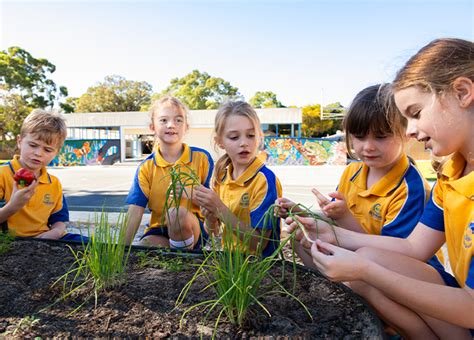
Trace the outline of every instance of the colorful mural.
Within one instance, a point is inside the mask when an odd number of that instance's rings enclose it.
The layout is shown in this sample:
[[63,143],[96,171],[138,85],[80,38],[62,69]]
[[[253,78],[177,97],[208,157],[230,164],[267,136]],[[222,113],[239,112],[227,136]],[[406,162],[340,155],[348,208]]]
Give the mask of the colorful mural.
[[265,137],[264,146],[264,150],[261,155],[266,159],[266,165],[321,165],[325,164],[332,165],[346,165],[347,157],[345,143],[340,141],[336,141],[321,139],[307,139],[287,138]]
[[60,152],[54,160],[50,164],[50,166],[65,166],[88,165],[95,165],[99,164],[106,165],[110,165],[120,160],[120,139],[95,139],[81,140],[66,140]]

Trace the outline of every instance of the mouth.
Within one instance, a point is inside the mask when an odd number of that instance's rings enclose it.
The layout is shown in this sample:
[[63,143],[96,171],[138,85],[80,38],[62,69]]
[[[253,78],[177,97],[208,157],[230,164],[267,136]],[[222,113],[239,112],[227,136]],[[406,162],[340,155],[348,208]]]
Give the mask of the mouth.
[[251,154],[250,153],[249,151],[242,151],[237,154],[241,157],[247,157]]
[[432,140],[431,139],[430,137],[424,137],[426,138],[422,138],[416,139],[420,142],[424,143],[425,147],[425,149],[430,149],[431,147],[430,143],[428,143]]

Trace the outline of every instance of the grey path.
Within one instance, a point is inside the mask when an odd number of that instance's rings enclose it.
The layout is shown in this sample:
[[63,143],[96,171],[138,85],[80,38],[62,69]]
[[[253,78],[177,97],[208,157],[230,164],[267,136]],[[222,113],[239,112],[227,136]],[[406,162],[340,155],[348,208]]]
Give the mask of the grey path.
[[[127,211],[125,200],[129,190],[136,171],[137,163],[108,166],[91,166],[56,168],[51,168],[47,170],[59,178],[62,184],[70,212],[70,223],[68,230],[75,233],[81,232],[89,222],[93,223],[97,212],[106,211],[110,222],[116,221],[120,211]],[[307,206],[315,206],[315,200],[310,191],[312,187],[318,188],[322,193],[327,194],[335,189],[344,166],[281,166],[271,168],[279,178],[282,184],[284,196],[296,202],[305,204]],[[133,243],[137,243],[143,232],[145,225],[149,222],[150,214],[145,213],[138,232]]]
[[[47,171],[60,178],[70,211],[99,211],[103,209],[109,212],[118,212],[127,208],[125,200],[131,185],[136,169],[136,164],[104,166],[91,166],[56,168],[51,168]],[[279,178],[282,184],[284,196],[309,206],[315,202],[313,196],[310,191],[312,187],[316,187],[325,194],[334,190],[343,171],[344,166],[280,166],[271,168]]]

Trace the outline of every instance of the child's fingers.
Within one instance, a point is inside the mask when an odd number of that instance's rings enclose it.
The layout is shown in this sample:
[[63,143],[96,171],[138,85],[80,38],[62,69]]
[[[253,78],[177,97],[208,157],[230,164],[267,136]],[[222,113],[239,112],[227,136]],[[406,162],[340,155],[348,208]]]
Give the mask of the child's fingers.
[[339,192],[336,191],[336,192],[329,193],[328,195],[332,198],[336,199],[337,200],[343,200],[345,199],[343,194]]
[[315,188],[314,188],[312,189],[311,190],[314,195],[315,195],[319,205],[320,205],[321,209],[322,208],[326,205],[330,203],[330,200],[327,198],[322,194]]

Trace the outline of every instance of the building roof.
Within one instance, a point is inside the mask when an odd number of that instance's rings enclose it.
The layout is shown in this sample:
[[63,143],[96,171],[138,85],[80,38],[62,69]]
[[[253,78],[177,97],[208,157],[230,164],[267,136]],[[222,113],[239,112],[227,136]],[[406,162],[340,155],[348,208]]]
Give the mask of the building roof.
[[[104,112],[102,113],[81,113],[65,114],[64,117],[66,120],[67,127],[141,127],[148,126],[150,122],[150,116],[149,112]],[[258,115],[262,124],[302,124],[302,110],[299,108],[269,108],[267,109],[256,109]],[[214,120],[217,110],[190,110],[189,114],[190,124],[191,128],[212,128],[214,125]]]

